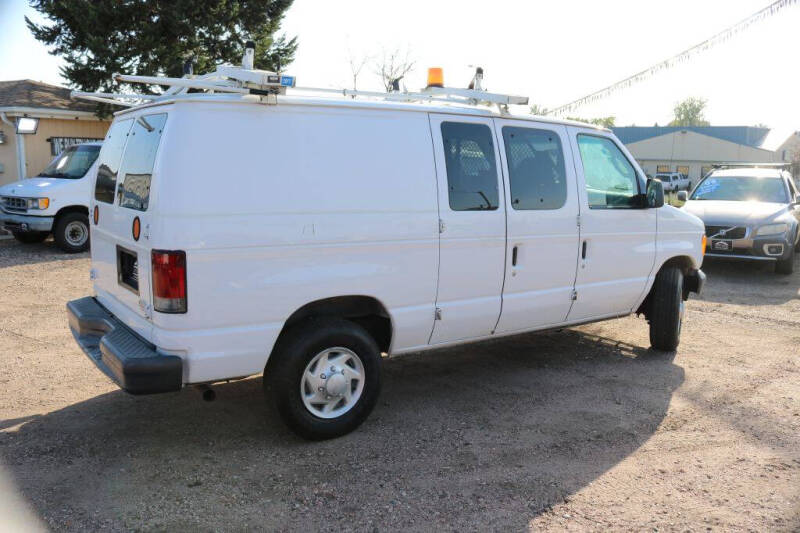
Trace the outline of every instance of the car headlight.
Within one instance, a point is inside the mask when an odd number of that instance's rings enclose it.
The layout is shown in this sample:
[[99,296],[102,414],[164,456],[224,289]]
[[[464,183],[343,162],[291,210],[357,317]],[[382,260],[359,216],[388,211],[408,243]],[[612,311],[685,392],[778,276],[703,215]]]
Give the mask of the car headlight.
[[772,235],[785,233],[789,226],[785,223],[778,223],[776,224],[769,224],[758,228],[756,234],[760,236],[765,235]]
[[49,198],[31,198],[27,199],[27,209],[32,209],[43,210],[49,208]]

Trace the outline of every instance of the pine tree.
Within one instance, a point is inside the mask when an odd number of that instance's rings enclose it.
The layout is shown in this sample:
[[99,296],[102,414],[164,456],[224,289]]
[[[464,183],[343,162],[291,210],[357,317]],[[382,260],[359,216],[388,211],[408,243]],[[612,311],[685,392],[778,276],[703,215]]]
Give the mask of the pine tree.
[[[297,46],[297,40],[275,35],[292,0],[121,0],[87,1],[30,0],[32,6],[49,19],[48,23],[39,25],[26,18],[27,25],[35,38],[49,46],[51,54],[62,56],[67,64],[60,71],[73,87],[86,91],[116,91],[121,89],[110,77],[115,73],[134,75],[181,77],[184,64],[189,57],[194,58],[194,72],[199,73],[212,72],[217,65],[223,63],[240,64],[245,41],[249,39],[256,42],[255,68],[276,71],[292,62]],[[138,91],[148,90],[148,86],[137,86]]]

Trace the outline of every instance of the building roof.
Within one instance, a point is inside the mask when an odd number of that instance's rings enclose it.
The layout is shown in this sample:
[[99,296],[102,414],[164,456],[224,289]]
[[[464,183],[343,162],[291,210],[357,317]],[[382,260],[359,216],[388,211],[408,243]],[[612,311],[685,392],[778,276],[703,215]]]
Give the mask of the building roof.
[[0,81],[0,108],[19,107],[63,110],[81,112],[96,112],[96,105],[89,102],[70,99],[70,89],[26,79],[27,80]]
[[642,127],[630,126],[628,127],[613,127],[612,130],[622,143],[626,145],[659,136],[682,131],[689,131],[738,144],[756,148],[761,148],[770,131],[768,128],[762,128],[746,126],[667,126]]

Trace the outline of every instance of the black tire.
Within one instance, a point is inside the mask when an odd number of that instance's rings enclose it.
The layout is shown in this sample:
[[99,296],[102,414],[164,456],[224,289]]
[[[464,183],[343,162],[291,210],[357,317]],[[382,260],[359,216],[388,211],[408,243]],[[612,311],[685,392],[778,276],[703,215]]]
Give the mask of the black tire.
[[781,260],[776,261],[775,266],[775,273],[785,275],[789,275],[793,273],[794,269],[794,253],[791,253],[787,259]]
[[[293,327],[282,335],[265,370],[264,383],[266,397],[272,396],[280,416],[290,429],[302,437],[311,440],[322,440],[342,436],[356,429],[369,415],[376,403],[380,390],[380,375],[381,355],[377,344],[371,335],[359,325],[344,319],[320,317],[309,319]],[[306,368],[318,354],[332,347],[346,348],[355,354],[360,360],[364,370],[364,385],[360,396],[349,410],[335,418],[322,418],[315,415],[306,407],[301,396],[301,384]]]
[[[69,212],[58,217],[54,229],[53,233],[56,244],[63,251],[67,253],[77,253],[87,251],[90,245],[89,232],[89,220],[87,215],[77,212]],[[76,236],[77,231],[84,231],[85,238],[79,240]]]
[[679,267],[665,267],[657,275],[652,289],[651,300],[651,307],[649,319],[650,325],[650,340],[652,348],[663,351],[675,351],[679,343],[682,324],[683,304],[683,273]]
[[44,241],[48,237],[49,233],[47,232],[41,232],[36,231],[32,232],[12,232],[13,237],[18,241],[22,243],[28,244],[39,243]]

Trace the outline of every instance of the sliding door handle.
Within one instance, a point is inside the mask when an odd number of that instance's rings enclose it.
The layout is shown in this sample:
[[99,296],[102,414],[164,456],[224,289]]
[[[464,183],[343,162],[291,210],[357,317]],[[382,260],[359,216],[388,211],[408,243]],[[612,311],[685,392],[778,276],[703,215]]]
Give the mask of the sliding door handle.
[[514,246],[512,252],[512,266],[516,266],[517,265],[518,247],[516,246]]
[[585,239],[582,243],[582,245],[581,258],[585,260],[586,259],[587,251],[587,242]]

